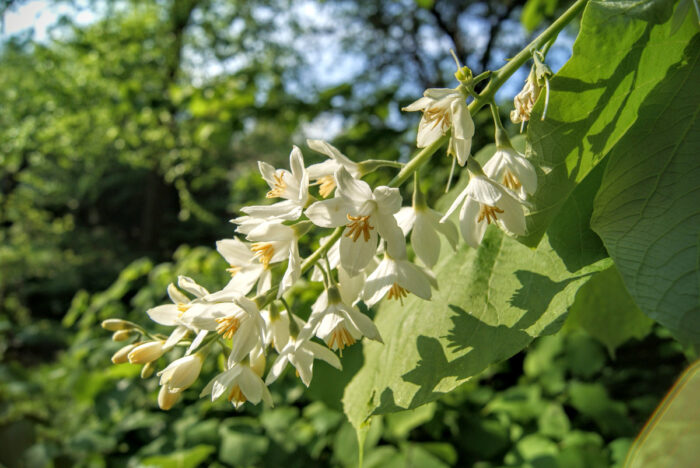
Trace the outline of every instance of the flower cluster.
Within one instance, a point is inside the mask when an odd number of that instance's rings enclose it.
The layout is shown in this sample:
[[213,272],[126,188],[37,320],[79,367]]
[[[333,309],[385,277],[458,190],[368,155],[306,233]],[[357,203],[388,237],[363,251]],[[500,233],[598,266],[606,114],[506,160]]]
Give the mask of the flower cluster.
[[[458,223],[464,240],[475,249],[480,244],[487,226],[492,222],[513,235],[526,234],[524,209],[526,197],[537,189],[537,176],[531,163],[504,141],[483,169],[469,156],[474,127],[466,99],[468,94],[462,86],[452,89],[427,89],[424,96],[404,110],[423,112],[416,143],[423,148],[449,134],[448,152],[471,173],[469,183],[444,215],[428,206],[416,175],[412,205],[404,207],[399,187],[384,185],[372,187],[362,179],[364,166],[352,161],[331,144],[320,140],[307,140],[308,147],[328,157],[324,162],[306,167],[301,149],[292,148],[288,169],[275,168],[264,162],[258,162],[261,176],[269,186],[267,197],[276,201],[272,204],[244,207],[241,216],[234,219],[237,236],[217,242],[217,250],[227,263],[230,280],[220,291],[211,292],[184,275],[166,289],[172,303],[154,307],[146,312],[155,323],[171,328],[170,336],[152,335],[138,325],[118,319],[106,320],[102,326],[114,332],[115,341],[139,336],[112,356],[113,363],[143,364],[143,377],[154,373],[157,359],[177,348],[185,351],[158,373],[161,388],[157,402],[166,411],[176,403],[184,390],[195,384],[206,358],[225,350],[225,369],[211,380],[200,393],[215,400],[223,396],[237,408],[246,402],[273,404],[268,387],[291,365],[307,387],[312,380],[314,362],[319,359],[341,370],[341,351],[364,337],[382,343],[381,334],[371,319],[358,308],[360,301],[370,308],[384,298],[401,302],[410,294],[429,301],[438,284],[431,270],[439,260],[441,235],[455,249],[459,238],[457,227],[447,218],[461,205]],[[324,285],[306,320],[284,298],[308,271],[308,280]],[[312,231],[330,230],[318,250],[302,260],[298,244],[301,237]],[[406,246],[409,235],[413,254]]]

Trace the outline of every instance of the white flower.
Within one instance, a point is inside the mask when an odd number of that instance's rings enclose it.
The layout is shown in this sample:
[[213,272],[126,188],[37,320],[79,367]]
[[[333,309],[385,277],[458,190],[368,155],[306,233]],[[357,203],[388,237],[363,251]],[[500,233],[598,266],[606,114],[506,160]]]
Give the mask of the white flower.
[[340,167],[335,175],[338,186],[335,198],[314,203],[306,210],[306,214],[313,223],[319,226],[328,228],[346,225],[345,233],[340,242],[340,263],[352,277],[359,273],[370,261],[376,253],[379,234],[387,242],[387,251],[391,254],[397,256],[405,255],[405,239],[393,215],[401,208],[401,196],[398,189],[381,186],[372,191],[366,182],[353,178],[344,167]]
[[201,392],[200,397],[211,394],[212,402],[227,393],[227,399],[238,409],[247,401],[256,404],[263,400],[268,406],[273,406],[272,398],[266,386],[261,377],[264,371],[265,363],[265,357],[260,347],[251,352],[249,358],[240,362],[229,358],[228,369],[214,378]]
[[289,330],[290,322],[289,313],[285,310],[279,310],[273,302],[267,310],[260,311],[265,323],[265,336],[264,342],[266,346],[271,345],[279,352],[286,346],[290,339],[290,334]]
[[447,152],[456,157],[460,165],[464,166],[470,153],[471,147],[471,141],[474,134],[475,127],[463,94],[458,89],[431,88],[424,91],[424,96],[401,110],[408,111],[422,111],[423,115],[419,125],[417,137],[417,146],[421,148],[429,146],[451,130],[451,134]]
[[291,172],[283,169],[276,169],[266,162],[259,162],[259,169],[264,179],[272,189],[266,194],[267,198],[283,198],[286,200],[270,205],[245,207],[241,211],[252,217],[270,219],[294,220],[299,218],[308,200],[308,190],[309,176],[304,166],[303,156],[299,148],[294,146],[290,156],[290,164]]
[[327,346],[332,349],[342,349],[353,344],[363,336],[376,341],[382,342],[379,332],[371,319],[353,306],[345,302],[338,287],[332,286],[320,295],[312,308],[312,312],[307,324],[299,334],[299,339],[304,340],[314,334],[326,342]]
[[278,223],[265,223],[255,228],[248,234],[247,239],[254,242],[251,249],[262,264],[267,269],[270,263],[275,263],[288,259],[288,265],[284,275],[279,285],[278,298],[282,296],[299,278],[301,274],[301,259],[299,255],[297,240],[298,230],[293,227]]
[[264,334],[264,322],[254,302],[243,296],[238,296],[229,302],[212,304],[198,314],[185,313],[182,318],[183,322],[190,324],[204,330],[215,331],[225,339],[232,339],[232,348],[231,355],[233,360],[240,361],[257,346],[263,344]]
[[303,383],[308,387],[311,381],[313,373],[313,363],[315,359],[320,359],[325,361],[337,369],[342,370],[342,366],[337,356],[327,348],[316,343],[306,340],[296,340],[292,339],[284,348],[270,369],[265,382],[268,385],[277,380],[289,362],[296,370]]
[[437,288],[437,282],[431,273],[405,259],[395,259],[386,254],[379,265],[369,276],[366,281],[363,293],[363,300],[370,308],[388,293],[388,299],[402,300],[410,292],[426,300],[430,299],[432,294],[431,285]]
[[546,85],[546,95],[545,104],[542,116],[543,121],[546,115],[549,98],[549,82],[548,77],[552,73],[546,65],[541,64],[543,68],[540,72],[541,82],[537,77],[537,65],[533,66],[527,78],[523,88],[514,98],[514,105],[515,109],[511,111],[510,118],[513,123],[521,123],[521,133],[524,127],[524,123],[529,120],[533,108],[542,90],[541,81]]
[[440,240],[438,236],[438,232],[445,236],[452,247],[455,248],[458,240],[458,234],[457,229],[451,221],[441,222],[441,214],[434,210],[426,206],[403,207],[396,215],[395,214],[398,224],[406,236],[412,229],[411,244],[417,256],[427,267],[431,268],[436,264],[439,257],[440,247]]
[[160,385],[168,387],[169,392],[180,392],[190,387],[195,381],[200,374],[203,362],[203,356],[198,352],[193,355],[185,356],[174,361],[163,370],[157,374],[160,378]]
[[477,248],[483,238],[487,225],[495,221],[504,231],[516,235],[524,235],[527,231],[525,217],[523,209],[523,203],[513,192],[506,188],[482,175],[471,174],[467,187],[460,193],[443,218],[445,220],[462,204],[459,217],[461,233],[466,242],[473,248]]
[[521,154],[511,147],[504,147],[498,149],[488,162],[483,167],[484,172],[491,180],[500,181],[502,185],[515,192],[524,200],[527,194],[534,194],[537,188],[537,175],[534,166]]
[[315,140],[307,139],[307,145],[312,149],[329,157],[329,159],[321,163],[312,165],[307,168],[308,175],[311,180],[320,185],[319,192],[323,198],[327,198],[333,191],[337,185],[334,174],[338,168],[342,166],[355,178],[359,178],[360,174],[359,165],[351,160],[332,145],[322,140]]
[[257,293],[260,294],[268,290],[271,285],[271,274],[265,263],[261,261],[261,257],[257,252],[253,252],[247,244],[236,238],[217,241],[217,250],[224,258],[228,262],[230,267],[226,270],[231,274],[231,279],[227,285],[221,290],[227,293],[232,292],[246,295],[258,281]]
[[184,290],[194,295],[196,299],[192,300],[176,288],[174,284],[169,284],[167,291],[169,297],[173,303],[159,306],[150,309],[146,312],[152,320],[157,323],[163,325],[176,327],[172,332],[163,346],[165,351],[171,349],[179,342],[191,331],[197,334],[188,351],[188,354],[198,346],[206,335],[206,331],[203,332],[197,328],[189,326],[181,321],[181,317],[188,311],[194,308],[190,313],[197,313],[207,306],[201,302],[202,298],[209,294],[205,288],[199,285],[191,278],[184,276],[178,276],[178,286]]

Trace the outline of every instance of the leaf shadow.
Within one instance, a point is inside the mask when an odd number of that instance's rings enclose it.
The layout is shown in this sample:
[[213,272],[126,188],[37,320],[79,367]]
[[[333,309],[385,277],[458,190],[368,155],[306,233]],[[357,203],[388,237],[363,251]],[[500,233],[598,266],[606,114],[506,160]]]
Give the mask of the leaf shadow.
[[[512,349],[518,349],[526,346],[533,339],[528,334],[520,330],[501,325],[492,327],[454,304],[448,307],[455,313],[451,318],[453,326],[446,337],[453,352],[468,350],[466,354],[451,360],[448,359],[444,348],[437,338],[423,335],[418,336],[416,344],[420,358],[414,369],[402,375],[402,379],[419,387],[408,407],[413,408],[444,395],[444,392],[436,391],[436,387],[446,378],[462,380],[477,374],[493,363],[510,357],[516,353],[493,345],[500,341],[517,344]],[[379,404],[372,413],[377,414],[388,413],[406,409],[397,405],[392,390],[387,388],[379,397]]]

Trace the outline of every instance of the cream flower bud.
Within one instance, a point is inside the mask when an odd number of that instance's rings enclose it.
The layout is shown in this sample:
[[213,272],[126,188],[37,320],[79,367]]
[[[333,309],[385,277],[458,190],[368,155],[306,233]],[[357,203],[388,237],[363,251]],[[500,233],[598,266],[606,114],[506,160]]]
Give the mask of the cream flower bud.
[[154,362],[149,362],[144,365],[141,371],[140,375],[142,379],[146,379],[152,376],[154,372],[156,367]]
[[183,391],[192,385],[198,377],[201,371],[203,361],[203,357],[198,353],[181,358],[174,361],[162,371],[157,374],[160,376],[160,385],[166,386],[172,391]]
[[172,408],[179,399],[182,392],[176,391],[174,392],[169,390],[167,386],[162,386],[159,392],[158,397],[158,404],[161,409],[166,411]]
[[117,330],[119,331],[114,332],[112,336],[112,340],[116,342],[123,341],[127,340],[131,335],[132,330]]
[[131,364],[145,364],[155,360],[162,356],[164,352],[164,341],[152,341],[139,345],[128,353],[128,359]]
[[113,331],[128,330],[136,327],[134,323],[125,320],[119,319],[108,319],[101,322],[101,327],[109,331]]
[[123,347],[112,355],[111,360],[114,364],[120,364],[128,362],[128,354],[136,347],[141,343],[137,343],[135,344],[131,344]]

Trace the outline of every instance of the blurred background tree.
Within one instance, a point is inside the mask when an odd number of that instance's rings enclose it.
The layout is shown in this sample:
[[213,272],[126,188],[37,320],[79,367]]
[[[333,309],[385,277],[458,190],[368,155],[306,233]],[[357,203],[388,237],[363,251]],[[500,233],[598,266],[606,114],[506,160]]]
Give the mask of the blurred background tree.
[[[164,299],[165,287],[178,274],[187,274],[214,288],[224,284],[222,261],[213,249],[215,241],[234,234],[227,220],[266,191],[257,173],[256,160],[284,165],[292,144],[301,146],[308,163],[321,159],[305,146],[305,138],[327,138],[353,159],[406,159],[413,149],[418,116],[399,111],[428,87],[453,86],[454,63],[447,53],[450,48],[477,73],[500,64],[558,13],[558,0],[470,1],[231,0],[57,1],[40,2],[48,11],[65,11],[41,40],[30,31],[3,35],[0,59],[0,311],[0,463],[10,466],[153,466],[195,466],[199,463],[264,466],[357,463],[354,434],[343,418],[338,399],[362,356],[357,348],[345,355],[343,377],[322,366],[316,379],[330,388],[314,385],[308,393],[291,377],[274,389],[278,409],[247,408],[241,417],[226,405],[197,402],[196,389],[172,413],[159,412],[154,401],[155,381],[135,381],[139,369],[109,364],[109,356],[118,348],[97,325],[105,317],[137,318]],[[369,437],[368,467],[412,461],[419,466],[467,465],[476,462],[503,464],[552,455],[552,445],[573,438],[566,446],[611,464],[634,435],[685,362],[678,348],[660,329],[634,348],[653,346],[660,370],[653,373],[634,359],[618,359],[614,369],[627,365],[625,376],[613,378],[611,360],[591,338],[559,338],[554,352],[545,344],[488,372],[483,379],[423,410],[389,417]],[[578,392],[610,393],[609,408],[587,411],[576,405],[586,398],[562,392],[569,377],[582,378]],[[436,158],[426,184],[432,197],[440,196],[448,170],[448,158]],[[475,149],[492,142],[493,132],[488,114],[476,115]],[[620,406],[630,379],[645,381],[644,399],[633,407]],[[559,372],[523,373],[523,363],[543,354]],[[32,2],[5,0],[0,4],[7,29],[10,17]],[[572,35],[570,30],[551,54],[554,68],[565,59]],[[526,70],[498,95],[501,100],[513,99]],[[548,408],[551,422],[512,399]],[[89,12],[90,21],[77,21],[80,12]]]

